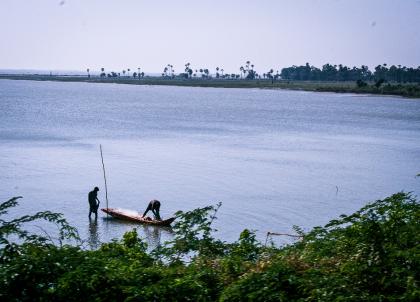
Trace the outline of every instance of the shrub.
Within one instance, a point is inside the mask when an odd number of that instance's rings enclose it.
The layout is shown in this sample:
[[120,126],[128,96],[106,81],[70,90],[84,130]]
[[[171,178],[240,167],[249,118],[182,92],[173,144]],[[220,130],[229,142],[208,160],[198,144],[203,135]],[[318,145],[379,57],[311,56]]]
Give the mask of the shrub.
[[[419,283],[420,251],[420,205],[412,195],[405,193],[398,193],[387,198],[371,203],[349,216],[343,215],[322,227],[316,227],[308,233],[299,232],[304,238],[294,244],[280,247],[262,245],[251,231],[244,230],[237,241],[229,243],[214,239],[212,224],[219,206],[178,213],[174,238],[153,251],[149,252],[135,230],[126,233],[122,240],[106,243],[96,250],[84,250],[77,246],[58,244],[22,231],[20,223],[31,218],[11,221],[0,220],[0,235],[2,239],[0,269],[0,300],[5,301],[163,301],[346,301],[416,301],[420,299]],[[13,244],[5,238],[14,233],[22,235],[23,244]],[[18,203],[9,201],[0,205],[0,214]],[[47,212],[46,217],[63,218]],[[72,230],[67,224],[61,221],[64,229]],[[9,246],[15,247],[11,253]],[[41,218],[41,214],[32,217]]]

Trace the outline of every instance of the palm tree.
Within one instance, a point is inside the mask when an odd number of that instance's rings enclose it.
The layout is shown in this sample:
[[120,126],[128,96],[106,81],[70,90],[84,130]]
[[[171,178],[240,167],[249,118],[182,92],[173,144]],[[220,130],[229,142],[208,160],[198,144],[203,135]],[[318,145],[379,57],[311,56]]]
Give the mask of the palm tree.
[[184,70],[187,76],[187,79],[189,77],[190,73],[190,63],[186,63],[185,66],[185,70]]
[[240,68],[241,76],[242,79],[242,73],[246,74],[245,73],[245,70],[243,66],[241,66]]
[[140,80],[140,68],[138,66],[137,70],[138,68],[138,77]]
[[123,76],[125,76],[126,70],[122,70]]
[[90,70],[88,67],[87,70],[88,78],[90,78],[90,72],[89,74]]
[[130,75],[130,68],[127,69],[128,73],[128,78]]
[[174,72],[173,67],[173,65],[169,64],[168,63],[164,70],[165,76],[169,76],[172,77]]

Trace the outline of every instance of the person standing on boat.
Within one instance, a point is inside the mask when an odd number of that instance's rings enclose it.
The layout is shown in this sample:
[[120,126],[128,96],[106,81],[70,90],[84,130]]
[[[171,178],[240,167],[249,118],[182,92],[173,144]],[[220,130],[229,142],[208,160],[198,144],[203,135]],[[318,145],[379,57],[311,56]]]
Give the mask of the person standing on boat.
[[98,198],[97,197],[97,193],[99,190],[98,186],[97,188],[96,186],[88,195],[88,199],[90,208],[89,213],[89,218],[91,218],[91,214],[94,213],[95,215],[95,220],[97,217],[97,211],[99,207],[100,202]]
[[151,200],[148,205],[147,209],[146,210],[142,216],[143,217],[150,211],[152,211],[156,220],[161,220],[160,213],[159,214],[160,209],[160,205],[161,205],[160,201],[156,200]]

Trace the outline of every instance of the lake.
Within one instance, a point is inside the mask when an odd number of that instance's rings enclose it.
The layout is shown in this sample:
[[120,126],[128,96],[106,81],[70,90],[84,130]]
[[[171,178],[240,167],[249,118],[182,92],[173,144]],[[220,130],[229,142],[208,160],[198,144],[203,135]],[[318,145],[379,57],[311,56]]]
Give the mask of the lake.
[[[0,80],[0,200],[4,201],[14,196],[23,195],[19,207],[11,212],[11,216],[46,210],[63,213],[69,222],[77,227],[87,246],[94,247],[113,238],[118,238],[136,225],[106,218],[101,212],[96,222],[88,219],[87,193],[95,186],[100,187],[101,206],[105,206],[105,192],[99,148],[102,144],[107,175],[109,206],[143,211],[151,198],[162,201],[161,214],[165,218],[180,210],[185,211],[222,202],[215,225],[218,237],[228,241],[236,240],[244,228],[255,230],[259,239],[264,240],[266,232],[292,233],[292,225],[298,225],[306,230],[325,223],[343,213],[350,214],[368,202],[383,198],[401,190],[419,192],[420,178],[414,178],[420,171],[420,100],[394,97],[275,90],[200,88]],[[171,229],[137,226],[140,234],[152,246],[171,237]],[[54,227],[50,226],[45,231],[54,233]],[[280,243],[288,239],[277,239]]]

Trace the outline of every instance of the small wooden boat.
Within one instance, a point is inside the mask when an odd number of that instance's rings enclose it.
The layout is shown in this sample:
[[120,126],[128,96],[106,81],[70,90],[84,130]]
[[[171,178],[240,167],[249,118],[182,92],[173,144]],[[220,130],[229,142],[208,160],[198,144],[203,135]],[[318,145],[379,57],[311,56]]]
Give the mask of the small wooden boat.
[[130,213],[128,213],[120,209],[110,208],[102,208],[101,210],[106,213],[112,216],[112,217],[124,220],[141,223],[143,224],[147,224],[159,226],[170,226],[170,225],[175,219],[175,217],[163,220],[154,220],[148,217],[143,218],[140,214]]

